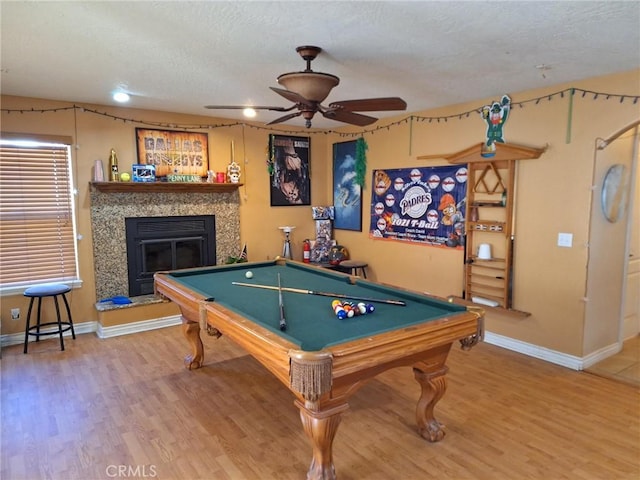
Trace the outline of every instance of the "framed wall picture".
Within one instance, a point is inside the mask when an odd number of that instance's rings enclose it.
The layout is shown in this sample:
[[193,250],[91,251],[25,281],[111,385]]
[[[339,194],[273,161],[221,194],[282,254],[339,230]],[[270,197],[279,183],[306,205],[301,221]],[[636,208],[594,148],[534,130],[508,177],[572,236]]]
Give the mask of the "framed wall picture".
[[156,177],[164,177],[168,175],[195,175],[206,178],[208,167],[208,133],[136,128],[138,164],[146,164],[155,166]]
[[269,138],[269,144],[271,175],[270,179],[271,189],[270,200],[272,206],[287,206],[310,205],[310,137],[287,136],[271,134]]
[[356,181],[356,156],[357,140],[338,143],[333,144],[333,193],[334,215],[334,229],[362,231],[362,204],[361,200],[362,188]]

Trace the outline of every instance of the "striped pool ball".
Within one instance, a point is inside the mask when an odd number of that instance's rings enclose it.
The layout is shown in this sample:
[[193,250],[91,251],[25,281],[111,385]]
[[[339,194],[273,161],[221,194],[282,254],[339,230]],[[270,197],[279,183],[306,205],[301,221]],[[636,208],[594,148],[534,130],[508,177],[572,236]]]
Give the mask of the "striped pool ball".
[[348,303],[344,303],[342,306],[346,313],[349,318],[353,317],[355,313],[354,312],[352,308]]
[[337,318],[341,320],[347,318],[347,313],[339,300],[336,300],[332,301],[332,307]]

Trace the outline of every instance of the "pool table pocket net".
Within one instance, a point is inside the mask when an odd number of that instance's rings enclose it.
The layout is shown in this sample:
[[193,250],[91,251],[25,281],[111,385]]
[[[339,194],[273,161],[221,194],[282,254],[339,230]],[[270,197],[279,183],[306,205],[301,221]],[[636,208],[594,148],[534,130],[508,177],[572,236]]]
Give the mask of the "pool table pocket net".
[[316,401],[325,393],[329,392],[332,387],[332,355],[328,352],[319,352],[289,351],[290,363],[290,384],[291,388],[299,393],[308,401]]

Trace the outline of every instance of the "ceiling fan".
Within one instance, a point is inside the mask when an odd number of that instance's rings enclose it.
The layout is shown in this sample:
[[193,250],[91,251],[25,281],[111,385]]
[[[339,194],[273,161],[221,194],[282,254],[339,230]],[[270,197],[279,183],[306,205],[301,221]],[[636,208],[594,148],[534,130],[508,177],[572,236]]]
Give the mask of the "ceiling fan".
[[359,126],[370,125],[379,119],[356,112],[405,110],[407,105],[405,101],[398,97],[387,97],[351,100],[332,102],[326,107],[321,104],[327,97],[333,88],[339,84],[340,79],[336,75],[311,71],[311,62],[323,50],[319,47],[311,46],[301,46],[295,49],[306,62],[306,67],[304,71],[281,74],[276,81],[285,88],[269,87],[275,92],[295,104],[289,107],[267,106],[240,106],[206,105],[206,109],[242,109],[251,108],[255,110],[265,110],[283,112],[297,111],[287,114],[268,123],[268,125],[280,123],[302,115],[305,120],[305,126],[310,129],[312,117],[318,112],[329,119]]

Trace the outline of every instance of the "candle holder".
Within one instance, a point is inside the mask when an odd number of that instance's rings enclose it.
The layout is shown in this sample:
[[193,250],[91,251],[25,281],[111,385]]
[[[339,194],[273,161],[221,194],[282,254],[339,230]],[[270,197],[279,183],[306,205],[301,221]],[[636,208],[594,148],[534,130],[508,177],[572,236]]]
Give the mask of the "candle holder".
[[290,235],[291,231],[297,227],[293,226],[285,226],[281,227],[277,227],[283,231],[285,235],[285,238],[283,246],[282,257],[292,259],[291,246],[290,239]]

